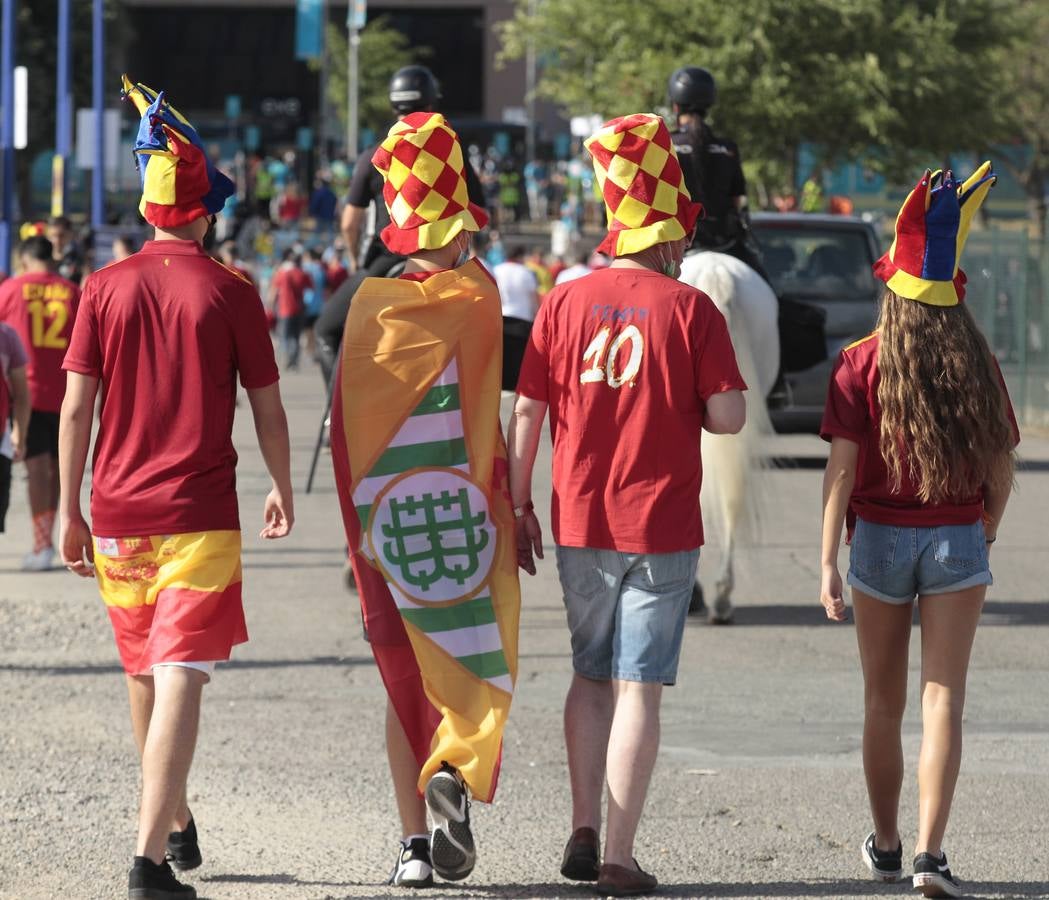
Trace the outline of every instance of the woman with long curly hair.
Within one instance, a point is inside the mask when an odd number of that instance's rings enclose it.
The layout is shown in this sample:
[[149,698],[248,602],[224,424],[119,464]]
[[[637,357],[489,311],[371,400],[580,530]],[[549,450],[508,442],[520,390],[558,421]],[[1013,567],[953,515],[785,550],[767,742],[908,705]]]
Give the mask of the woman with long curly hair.
[[962,890],[948,867],[942,843],[960,765],[962,715],[969,658],[987,587],[992,581],[988,557],[1013,484],[1013,450],[1019,438],[1004,382],[989,348],[963,301],[965,276],[957,266],[971,220],[995,180],[987,162],[961,185],[949,172],[926,173],[901,207],[892,248],[875,264],[875,273],[887,283],[876,333],[842,350],[831,380],[821,434],[832,445],[824,478],[821,601],[830,620],[845,621],[846,613],[837,561],[843,523],[848,517],[851,548],[849,575],[865,689],[863,760],[874,827],[862,846],[862,857],[875,880],[898,881],[903,875],[898,809],[903,777],[903,757],[900,730],[906,702],[909,638],[915,597],[920,608],[923,735],[918,765],[919,813],[913,872],[913,886],[927,897],[958,897]]

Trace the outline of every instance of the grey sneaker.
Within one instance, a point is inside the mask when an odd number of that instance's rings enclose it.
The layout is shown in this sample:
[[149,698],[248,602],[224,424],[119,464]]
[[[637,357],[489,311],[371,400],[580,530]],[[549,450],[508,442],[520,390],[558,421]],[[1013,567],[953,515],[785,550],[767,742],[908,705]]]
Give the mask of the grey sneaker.
[[445,763],[440,770],[428,782],[425,793],[425,799],[432,821],[432,831],[430,844],[431,860],[435,872],[443,879],[454,881],[466,878],[474,868],[476,857],[475,842],[470,828],[469,805],[466,787],[458,771]]

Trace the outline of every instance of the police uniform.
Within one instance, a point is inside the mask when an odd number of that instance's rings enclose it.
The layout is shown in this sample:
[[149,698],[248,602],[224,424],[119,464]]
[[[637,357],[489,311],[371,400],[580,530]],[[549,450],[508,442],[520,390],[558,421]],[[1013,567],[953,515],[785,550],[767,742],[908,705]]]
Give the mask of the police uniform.
[[746,186],[738,148],[735,142],[716,136],[706,123],[702,121],[698,130],[686,128],[675,131],[671,135],[683,172],[686,185],[692,197],[702,203],[705,216],[698,221],[692,249],[716,250],[736,257],[747,263],[765,279],[769,280],[756,250],[748,239],[734,199],[746,195]]

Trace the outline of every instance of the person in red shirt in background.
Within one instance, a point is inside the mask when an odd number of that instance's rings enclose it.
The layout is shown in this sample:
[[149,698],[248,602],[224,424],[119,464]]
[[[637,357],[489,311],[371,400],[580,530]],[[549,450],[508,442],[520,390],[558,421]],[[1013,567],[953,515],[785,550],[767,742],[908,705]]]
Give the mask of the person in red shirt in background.
[[[159,94],[124,78],[124,91],[142,116],[135,148],[144,190],[140,211],[155,228],[155,238],[127,259],[89,276],[65,364],[69,377],[60,426],[61,552],[66,568],[83,577],[96,577],[111,620],[127,683],[133,728],[142,763],[142,791],[136,854],[128,880],[131,900],[194,900],[196,890],[177,881],[169,865],[188,870],[202,863],[195,823],[188,807],[186,785],[196,742],[202,690],[218,661],[228,660],[233,646],[247,640],[241,594],[241,538],[232,432],[238,378],[248,395],[260,448],[273,484],[264,504],[263,539],[288,535],[294,522],[287,423],[280,396],[279,378],[261,300],[249,282],[208,255],[201,243],[235,185],[209,162],[194,129]],[[80,498],[95,404],[101,388],[100,425],[93,456],[90,527],[81,513]]]
[[[564,852],[561,874],[572,880],[597,881],[601,894],[625,895],[651,892],[658,882],[633,860],[634,840],[659,746],[659,712],[663,685],[674,684],[694,573],[703,539],[699,500],[701,479],[700,432],[735,433],[745,422],[744,388],[723,316],[706,294],[675,280],[702,207],[690,200],[666,125],[656,115],[638,114],[612,120],[586,142],[608,207],[609,233],[599,249],[616,258],[609,267],[553,288],[541,306],[533,326],[519,380],[508,440],[511,497],[515,508],[519,565],[534,575],[533,553],[542,559],[542,533],[531,502],[531,478],[543,421],[549,408],[553,441],[552,524],[572,643],[574,676],[566,701],[564,721],[572,795],[573,831]],[[601,794],[607,778],[609,798],[603,864],[600,856]]]
[[300,339],[304,324],[305,310],[305,291],[313,286],[311,278],[301,267],[301,261],[294,249],[290,248],[284,252],[282,264],[272,278],[269,293],[269,305],[274,309],[277,319],[277,330],[286,369],[297,369],[300,351]]
[[25,461],[27,473],[29,504],[33,522],[33,546],[21,564],[24,571],[44,571],[51,567],[54,555],[52,536],[59,496],[58,449],[58,422],[66,381],[62,362],[74,324],[79,296],[78,286],[54,273],[53,248],[49,239],[38,235],[21,242],[19,254],[23,274],[5,281],[0,287],[0,321],[5,321],[16,330],[29,356],[28,377],[32,400],[32,410],[26,443]]
[[830,620],[847,620],[837,560],[843,524],[848,514],[851,549],[849,575],[865,690],[863,760],[874,827],[862,846],[863,859],[875,880],[898,881],[903,875],[898,810],[903,778],[902,719],[906,706],[909,645],[915,596],[920,610],[923,737],[918,765],[919,816],[912,885],[927,897],[957,897],[963,891],[948,867],[942,844],[961,760],[963,710],[969,659],[988,584],[992,583],[988,557],[1013,485],[1013,450],[1020,438],[1000,369],[963,300],[966,278],[958,264],[972,219],[994,182],[988,161],[961,185],[950,172],[926,173],[902,205],[891,250],[874,265],[874,273],[887,283],[876,332],[843,350],[832,373],[820,436],[832,443],[824,478],[821,601]]
[[[26,371],[28,360],[21,341],[14,329],[0,321],[0,535],[5,531],[6,514],[9,506],[12,463],[24,459],[26,436],[31,410],[31,400]],[[8,428],[9,416],[13,424]]]
[[296,225],[302,216],[307,204],[306,200],[301,194],[297,183],[289,182],[284,188],[278,200],[277,211],[278,219],[281,225],[286,226]]

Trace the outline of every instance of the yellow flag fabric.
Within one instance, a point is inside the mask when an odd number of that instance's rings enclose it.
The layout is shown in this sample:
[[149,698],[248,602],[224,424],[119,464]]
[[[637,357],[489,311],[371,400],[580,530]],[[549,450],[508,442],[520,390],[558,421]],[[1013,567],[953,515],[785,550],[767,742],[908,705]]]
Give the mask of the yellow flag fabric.
[[503,733],[516,677],[520,598],[505,449],[499,418],[502,324],[500,299],[494,282],[475,260],[459,268],[436,274],[423,282],[370,278],[362,284],[349,309],[333,399],[332,447],[337,486],[369,638],[387,689],[421,766],[420,790],[444,761],[460,770],[476,799],[490,801],[497,781]]

